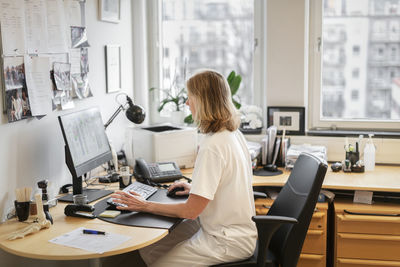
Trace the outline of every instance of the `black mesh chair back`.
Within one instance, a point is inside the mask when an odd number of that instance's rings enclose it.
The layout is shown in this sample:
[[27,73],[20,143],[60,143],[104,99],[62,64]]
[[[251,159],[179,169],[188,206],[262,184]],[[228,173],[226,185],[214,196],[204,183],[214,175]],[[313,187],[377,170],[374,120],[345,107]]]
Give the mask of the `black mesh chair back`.
[[316,204],[325,175],[328,167],[317,158],[309,154],[301,154],[297,160],[288,180],[273,203],[267,214],[267,215],[291,217],[297,219],[298,224],[284,224],[277,229],[270,242],[269,248],[276,258],[280,265],[285,267],[296,266],[298,261],[307,232]]
[[293,169],[286,183],[283,187],[266,215],[257,215],[252,217],[252,220],[256,222],[258,237],[257,247],[253,256],[245,260],[237,262],[226,263],[215,265],[220,267],[235,266],[247,267],[252,266],[262,267],[271,266],[296,267],[307,232],[318,198],[327,169],[327,165],[316,157],[310,154],[302,153],[297,160]]

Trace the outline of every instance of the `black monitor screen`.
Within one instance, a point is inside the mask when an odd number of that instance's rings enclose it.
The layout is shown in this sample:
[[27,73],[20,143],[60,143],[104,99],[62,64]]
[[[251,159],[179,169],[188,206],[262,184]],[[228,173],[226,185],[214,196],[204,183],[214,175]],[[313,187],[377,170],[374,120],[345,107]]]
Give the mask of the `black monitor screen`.
[[[76,112],[60,116],[59,115],[59,120],[65,143],[66,163],[73,177],[74,194],[81,192],[75,192],[75,186],[80,187],[81,180],[77,178],[106,162],[112,160],[112,154],[101,116],[100,111],[96,108],[91,108]],[[79,187],[77,191],[82,191]]]
[[105,132],[101,116],[99,110],[95,108],[93,108],[61,116],[60,115],[60,120],[62,127],[65,141],[71,154],[72,160],[78,176],[93,169],[107,161],[111,160],[112,156],[109,143]]

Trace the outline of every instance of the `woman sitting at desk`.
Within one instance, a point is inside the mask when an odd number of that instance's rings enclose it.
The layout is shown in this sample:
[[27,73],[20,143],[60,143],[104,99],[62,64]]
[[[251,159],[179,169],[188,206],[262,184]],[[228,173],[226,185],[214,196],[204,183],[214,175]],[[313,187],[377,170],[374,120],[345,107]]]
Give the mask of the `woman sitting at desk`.
[[140,250],[140,254],[147,265],[156,266],[207,266],[224,262],[236,261],[250,257],[255,249],[257,234],[256,226],[251,218],[255,213],[252,186],[252,172],[251,161],[244,137],[238,129],[239,119],[231,100],[230,88],[225,78],[220,74],[214,71],[206,70],[195,75],[187,81],[188,95],[187,103],[200,130],[205,136],[198,153],[192,177],[193,181],[191,185],[185,182],[177,182],[171,185],[169,190],[178,187],[184,187],[184,191],[178,191],[177,195],[190,194],[185,203],[173,204],[158,203],[147,201],[136,194],[132,196],[123,192],[118,192],[113,195],[115,201],[127,205],[117,209],[145,212],[188,219],[179,224],[167,237],[152,245]]

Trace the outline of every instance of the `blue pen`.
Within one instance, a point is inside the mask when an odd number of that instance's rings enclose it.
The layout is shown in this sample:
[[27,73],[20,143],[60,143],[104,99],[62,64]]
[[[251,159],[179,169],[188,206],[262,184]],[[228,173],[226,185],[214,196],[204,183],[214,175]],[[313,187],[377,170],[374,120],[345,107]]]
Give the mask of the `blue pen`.
[[105,232],[101,231],[94,230],[84,229],[83,232],[83,234],[88,234],[101,235],[105,235]]

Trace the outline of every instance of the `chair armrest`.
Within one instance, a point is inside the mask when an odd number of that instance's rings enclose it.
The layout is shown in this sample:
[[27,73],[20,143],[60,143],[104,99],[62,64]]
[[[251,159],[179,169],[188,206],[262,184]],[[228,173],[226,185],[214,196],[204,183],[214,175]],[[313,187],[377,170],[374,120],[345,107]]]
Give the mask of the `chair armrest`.
[[296,224],[299,222],[295,218],[282,216],[262,215],[258,215],[256,216],[252,216],[252,219],[256,224],[258,235],[258,249],[259,247],[257,258],[257,266],[264,266],[265,264],[267,252],[271,238],[276,231],[283,224],[288,223],[292,224]]
[[290,217],[282,216],[264,215],[255,215],[257,216],[253,216],[252,219],[256,224],[278,224],[280,225],[284,223],[289,223],[296,224],[298,223],[297,219]]
[[260,192],[254,191],[253,194],[254,199],[263,198],[267,198],[267,194]]

